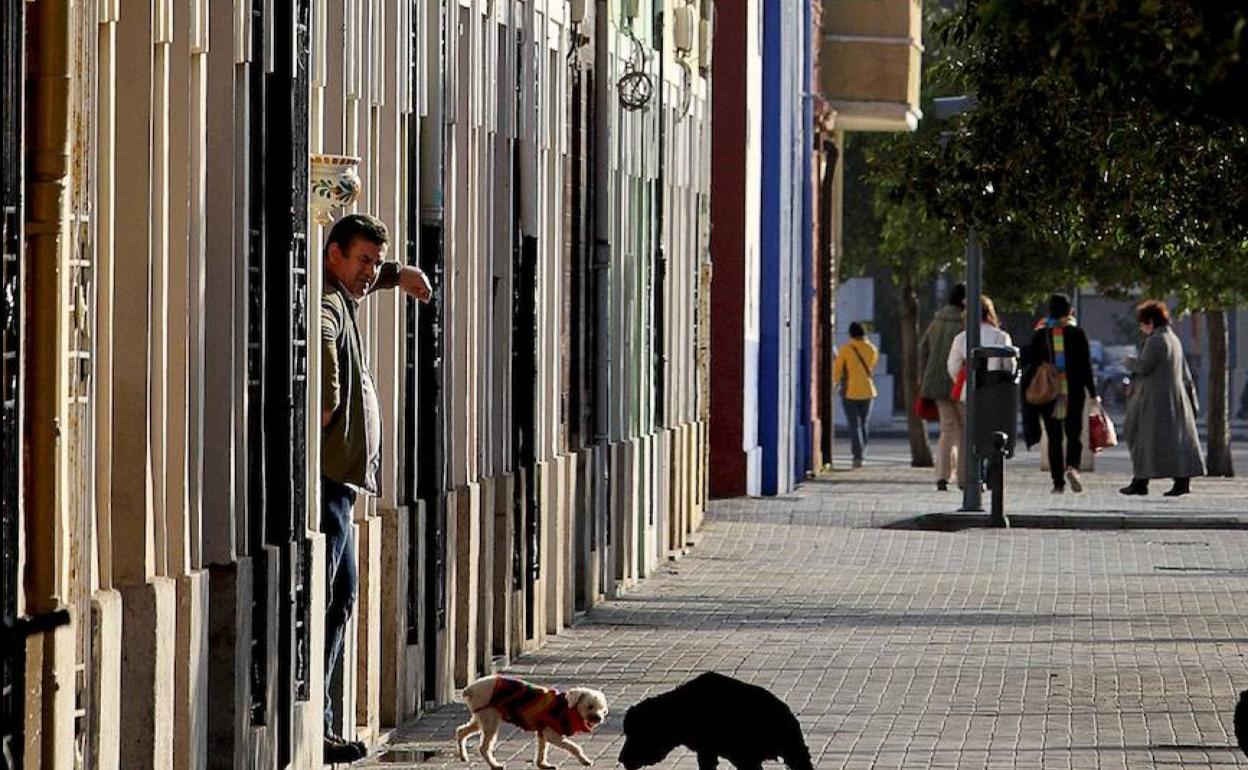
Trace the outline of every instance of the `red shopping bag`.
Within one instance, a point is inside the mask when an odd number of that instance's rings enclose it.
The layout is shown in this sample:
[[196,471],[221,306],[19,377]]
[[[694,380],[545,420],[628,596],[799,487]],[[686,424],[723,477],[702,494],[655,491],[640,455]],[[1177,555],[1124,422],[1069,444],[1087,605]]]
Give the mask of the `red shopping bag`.
[[967,381],[967,370],[965,364],[959,371],[954,383],[951,394],[951,400],[956,402],[961,400],[963,391]]
[[1089,417],[1089,441],[1093,452],[1099,452],[1108,447],[1117,446],[1118,442],[1115,426],[1112,421],[1098,406]]
[[935,400],[926,398],[920,396],[915,399],[913,408],[913,412],[917,417],[926,422],[939,422],[939,411]]

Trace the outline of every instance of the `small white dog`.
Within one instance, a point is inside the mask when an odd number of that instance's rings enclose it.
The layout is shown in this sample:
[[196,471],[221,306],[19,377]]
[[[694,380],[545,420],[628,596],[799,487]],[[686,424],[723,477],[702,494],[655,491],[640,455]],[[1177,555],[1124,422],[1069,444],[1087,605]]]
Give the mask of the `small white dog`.
[[460,760],[467,762],[466,739],[478,732],[483,733],[479,751],[492,770],[502,770],[503,766],[493,756],[493,748],[500,725],[504,721],[537,735],[536,767],[545,770],[555,767],[547,761],[547,747],[551,744],[570,753],[585,767],[593,764],[581,747],[568,738],[579,732],[593,733],[605,720],[608,710],[603,692],[587,688],[571,688],[565,693],[532,684],[520,679],[501,676],[487,676],[476,681],[463,690],[462,696],[471,713],[471,719],[455,731]]

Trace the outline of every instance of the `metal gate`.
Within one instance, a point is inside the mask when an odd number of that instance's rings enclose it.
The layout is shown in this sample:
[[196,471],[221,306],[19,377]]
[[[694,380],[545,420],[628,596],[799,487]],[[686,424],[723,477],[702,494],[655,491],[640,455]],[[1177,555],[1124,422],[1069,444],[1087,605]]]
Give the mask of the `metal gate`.
[[[252,0],[250,7],[252,29],[248,103],[249,155],[247,285],[247,553],[254,562],[251,651],[251,722],[268,726],[276,736],[277,762],[283,766],[290,761],[293,744],[293,712],[296,701],[309,699],[311,593],[310,588],[311,552],[307,537],[307,430],[308,246],[307,242],[309,50],[309,0],[271,4],[263,0]],[[277,606],[269,606],[270,577],[276,575]],[[278,640],[275,651],[267,648],[271,634]]]
[[[405,302],[403,314],[403,360],[404,370],[401,418],[402,461],[400,471],[399,504],[411,507],[409,520],[408,575],[406,606],[406,640],[409,645],[420,644],[420,570],[423,564],[418,546],[420,521],[414,507],[417,503],[417,445],[418,335],[418,311],[415,303]],[[420,135],[417,111],[415,107],[407,119],[406,151],[407,161],[405,225],[404,257],[406,265],[420,265],[420,174]],[[418,23],[411,23],[408,47],[410,52],[408,72],[409,104],[416,105],[418,101],[419,55],[420,47]],[[422,0],[410,0],[409,5],[411,20],[421,19]]]
[[0,400],[0,582],[0,768],[20,768],[23,741],[24,699],[23,678],[25,659],[18,621],[20,582],[18,563],[21,524],[19,514],[19,488],[21,455],[20,392],[21,298],[22,200],[23,62],[24,0],[0,0]]
[[[538,239],[525,234],[519,241],[514,272],[513,319],[513,400],[513,449],[519,481],[516,485],[516,512],[517,520],[516,534],[523,532],[524,548],[517,547],[515,553],[524,555],[522,583],[525,597],[525,634],[530,638],[535,634],[535,586],[540,577],[541,518],[536,469],[535,414],[537,364],[536,308]],[[520,189],[523,182],[517,170],[516,190]]]
[[246,527],[245,553],[252,559],[254,577],[252,593],[252,633],[249,646],[251,715],[252,724],[267,724],[268,674],[268,567],[265,556],[264,514],[266,499],[265,431],[264,426],[266,363],[264,353],[266,346],[265,238],[264,231],[266,179],[265,110],[265,70],[267,63],[265,40],[268,29],[264,0],[251,0],[251,60],[248,73],[248,230],[246,266],[247,320],[246,337]]
[[420,471],[417,476],[417,496],[424,503],[426,512],[425,552],[426,616],[425,639],[425,699],[434,700],[437,694],[438,649],[437,634],[447,626],[447,538],[444,503],[446,493],[445,414],[443,399],[443,345],[441,332],[444,312],[443,225],[441,221],[424,221],[421,225],[420,263],[432,285],[433,297],[420,315],[417,335],[420,354],[418,362],[417,452]]
[[265,328],[264,351],[264,462],[267,481],[264,508],[265,544],[277,550],[277,606],[269,609],[268,622],[277,624],[276,692],[271,706],[277,713],[266,722],[277,732],[277,764],[284,767],[292,757],[294,702],[309,699],[308,675],[310,668],[310,550],[307,538],[307,415],[308,274],[307,217],[308,202],[309,0],[271,4],[271,23],[272,59],[266,68],[264,92],[264,256]]
[[[592,299],[594,275],[592,268],[593,250],[594,106],[593,71],[586,72],[579,60],[579,53],[573,52],[576,60],[571,72],[571,200],[572,220],[571,245],[573,269],[571,283],[571,382],[568,412],[570,424],[568,451],[580,453],[592,443],[594,430],[594,391],[596,320]],[[578,557],[575,561],[575,606],[578,611],[587,609],[593,598],[586,595],[586,571],[592,568],[587,559],[580,557],[594,547],[596,519],[592,505],[575,507],[578,517],[575,527]]]

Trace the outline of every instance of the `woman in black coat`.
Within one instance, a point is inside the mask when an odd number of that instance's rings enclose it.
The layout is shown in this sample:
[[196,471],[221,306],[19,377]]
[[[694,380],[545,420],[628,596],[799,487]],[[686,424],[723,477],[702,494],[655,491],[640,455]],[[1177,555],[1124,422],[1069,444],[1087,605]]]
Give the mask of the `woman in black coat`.
[[[1048,317],[1040,322],[1030,344],[1023,354],[1026,371],[1024,389],[1044,361],[1054,365],[1058,374],[1059,392],[1055,401],[1034,407],[1033,417],[1043,422],[1048,441],[1049,464],[1054,494],[1064,493],[1067,483],[1074,492],[1081,492],[1083,486],[1079,470],[1082,460],[1082,438],[1084,410],[1087,398],[1097,399],[1089,342],[1085,333],[1076,324],[1069,298],[1062,293],[1050,296]],[[1028,446],[1034,443],[1028,435]]]

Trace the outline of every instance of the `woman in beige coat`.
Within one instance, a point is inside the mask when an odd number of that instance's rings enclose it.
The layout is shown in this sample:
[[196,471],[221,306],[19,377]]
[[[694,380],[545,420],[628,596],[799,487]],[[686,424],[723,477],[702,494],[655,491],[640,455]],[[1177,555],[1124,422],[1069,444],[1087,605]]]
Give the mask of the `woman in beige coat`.
[[965,327],[964,318],[966,293],[965,284],[958,284],[950,293],[948,304],[938,311],[928,326],[919,343],[919,367],[922,374],[920,385],[920,397],[935,401],[940,417],[940,432],[935,465],[937,490],[946,491],[955,473],[959,487],[964,482],[957,456],[962,441],[963,427],[962,417],[951,395],[953,380],[949,377],[946,366],[952,341]]

